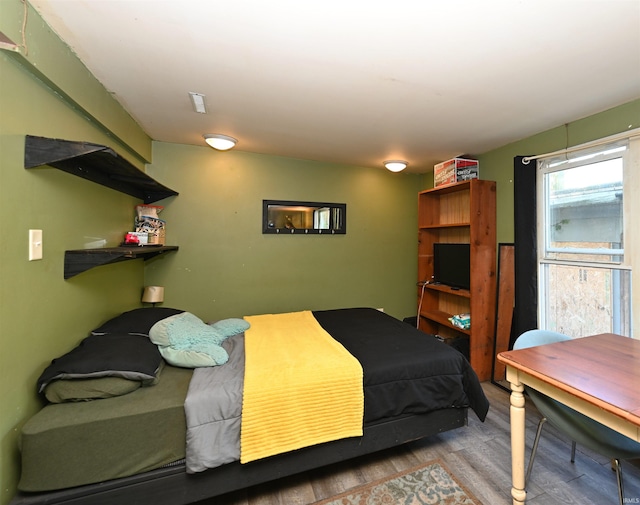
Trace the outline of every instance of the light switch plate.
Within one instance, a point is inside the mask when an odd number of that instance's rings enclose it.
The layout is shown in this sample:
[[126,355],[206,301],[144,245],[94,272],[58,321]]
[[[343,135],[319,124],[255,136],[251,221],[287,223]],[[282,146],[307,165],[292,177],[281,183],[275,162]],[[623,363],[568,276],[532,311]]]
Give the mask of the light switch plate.
[[43,258],[43,238],[42,230],[29,229],[29,261],[40,260]]

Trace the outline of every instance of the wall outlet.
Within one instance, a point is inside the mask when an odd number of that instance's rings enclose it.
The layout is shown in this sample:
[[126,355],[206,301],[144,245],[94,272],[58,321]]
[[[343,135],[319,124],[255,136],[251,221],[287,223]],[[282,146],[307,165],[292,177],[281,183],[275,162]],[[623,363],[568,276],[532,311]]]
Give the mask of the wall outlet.
[[43,234],[42,230],[29,229],[29,261],[40,260],[43,258]]

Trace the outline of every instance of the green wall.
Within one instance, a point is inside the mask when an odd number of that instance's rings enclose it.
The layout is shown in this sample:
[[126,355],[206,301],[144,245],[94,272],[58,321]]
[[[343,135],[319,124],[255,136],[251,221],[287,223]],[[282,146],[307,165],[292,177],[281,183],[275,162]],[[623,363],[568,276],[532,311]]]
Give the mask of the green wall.
[[[63,280],[63,250],[84,248],[88,242],[104,241],[109,245],[115,245],[130,222],[135,199],[54,169],[42,168],[27,170],[23,168],[25,134],[88,140],[105,144],[108,140],[87,126],[86,122],[22,69],[0,53],[0,104],[2,119],[0,127],[0,396],[2,403],[0,410],[0,478],[3,504],[12,496],[17,475],[17,433],[24,420],[40,407],[35,394],[35,385],[38,375],[51,359],[67,351],[89,332],[91,328],[109,316],[137,304],[144,273],[142,265],[124,262],[109,271],[97,269],[68,281]],[[43,260],[28,262],[28,229],[43,229]]]
[[[94,327],[108,317],[138,305],[144,273],[142,261],[122,263],[110,269],[96,269],[66,282],[62,279],[64,249],[84,248],[86,243],[103,241],[114,246],[131,223],[136,199],[51,168],[24,169],[24,136],[28,134],[87,141],[110,145],[139,164],[151,151],[151,141],[111,97],[42,22],[34,11],[30,9],[27,27],[28,57],[2,50],[0,54],[0,435],[0,503],[5,504],[12,498],[19,474],[18,432],[23,423],[42,406],[35,392],[36,379],[50,360],[74,347]],[[18,0],[1,0],[0,5],[0,31],[15,41],[20,41],[24,5]],[[44,256],[41,261],[28,262],[28,229],[43,229]],[[110,111],[99,122],[87,109]],[[104,126],[108,123],[112,129],[126,134],[115,135]],[[118,139],[128,137],[126,146]],[[132,146],[140,151],[135,156]]]
[[[167,244],[180,245],[179,251],[146,265],[145,283],[165,286],[165,305],[187,307],[204,320],[263,313],[356,306],[380,307],[400,319],[415,313],[417,197],[421,179],[419,175],[393,174],[384,170],[347,166],[234,151],[222,153],[207,148],[155,142],[152,163],[146,172],[179,192],[180,196],[168,199],[160,216],[167,221]],[[262,203],[265,199],[347,203],[347,235],[262,235]]]
[[563,125],[485,153],[478,157],[480,161],[480,172],[483,178],[497,181],[497,242],[513,242],[514,238],[513,231],[514,227],[513,220],[514,199],[513,194],[513,157],[521,155],[534,155],[547,153],[578,145],[604,137],[640,127],[640,99],[594,115]]

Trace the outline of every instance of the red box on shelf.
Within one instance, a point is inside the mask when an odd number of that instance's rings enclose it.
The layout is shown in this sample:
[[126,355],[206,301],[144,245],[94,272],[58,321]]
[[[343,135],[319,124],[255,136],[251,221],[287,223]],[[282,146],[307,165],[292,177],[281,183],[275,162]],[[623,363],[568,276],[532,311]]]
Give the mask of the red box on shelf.
[[455,158],[438,164],[434,166],[434,187],[466,180],[475,179],[479,177],[479,161],[475,160],[460,158]]

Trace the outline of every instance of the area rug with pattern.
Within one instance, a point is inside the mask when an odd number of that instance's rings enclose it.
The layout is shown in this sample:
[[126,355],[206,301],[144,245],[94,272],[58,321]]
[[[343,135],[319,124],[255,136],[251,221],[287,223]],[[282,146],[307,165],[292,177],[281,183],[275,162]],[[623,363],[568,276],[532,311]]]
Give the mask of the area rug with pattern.
[[442,461],[438,459],[380,480],[351,489],[339,495],[318,502],[313,505],[482,505],[482,503],[460,484]]

